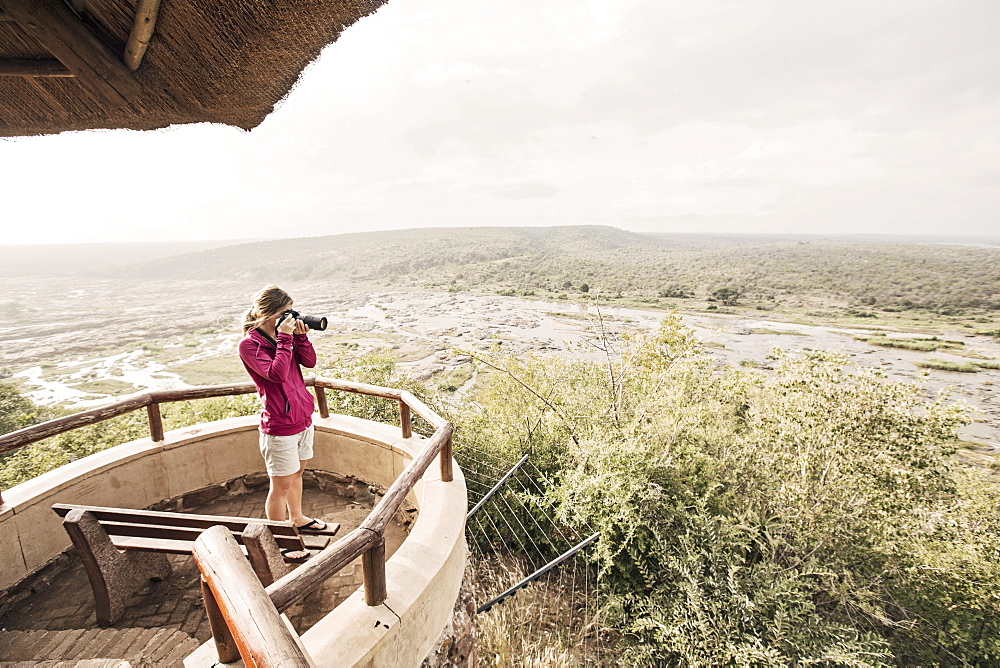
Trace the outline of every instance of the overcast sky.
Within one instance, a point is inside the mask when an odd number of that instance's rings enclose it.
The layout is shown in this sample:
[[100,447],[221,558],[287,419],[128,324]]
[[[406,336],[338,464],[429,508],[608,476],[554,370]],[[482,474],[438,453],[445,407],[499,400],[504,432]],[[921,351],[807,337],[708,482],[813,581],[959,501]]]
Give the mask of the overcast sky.
[[1000,3],[995,0],[837,0],[391,0],[376,13],[353,26],[307,70],[284,103],[251,133],[221,125],[178,126],[158,132],[92,132],[0,141],[0,186],[6,223],[1,244],[299,237],[344,232],[431,226],[607,224],[638,231],[936,234],[1000,236]]

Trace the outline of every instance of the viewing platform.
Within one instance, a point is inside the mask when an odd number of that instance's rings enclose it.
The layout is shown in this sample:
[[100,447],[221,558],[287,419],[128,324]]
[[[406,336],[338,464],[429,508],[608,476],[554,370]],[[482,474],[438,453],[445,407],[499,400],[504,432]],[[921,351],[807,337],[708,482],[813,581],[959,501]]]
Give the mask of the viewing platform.
[[[219,525],[197,533],[192,554],[169,554],[171,572],[160,581],[149,581],[127,600],[121,618],[105,628],[99,625],[90,581],[52,504],[63,504],[171,511],[261,519],[268,482],[258,448],[257,416],[237,417],[157,434],[158,403],[195,398],[164,392],[127,400],[127,409],[147,408],[152,436],[104,450],[2,492],[0,511],[0,586],[5,591],[0,611],[0,663],[112,659],[139,665],[213,666],[222,659],[251,665],[418,666],[428,657],[450,623],[464,578],[466,561],[464,527],[467,502],[464,479],[450,452],[451,426],[406,392],[327,379],[314,379],[320,411],[316,416],[315,454],[305,477],[305,513],[342,526],[328,546],[265,589],[228,531]],[[325,389],[337,389],[400,401],[401,427],[326,412]],[[84,424],[108,417],[107,407],[0,436],[0,452],[8,452],[28,442]],[[410,407],[436,429],[428,438],[414,433],[410,426]],[[191,389],[200,397],[242,393],[252,385]]]

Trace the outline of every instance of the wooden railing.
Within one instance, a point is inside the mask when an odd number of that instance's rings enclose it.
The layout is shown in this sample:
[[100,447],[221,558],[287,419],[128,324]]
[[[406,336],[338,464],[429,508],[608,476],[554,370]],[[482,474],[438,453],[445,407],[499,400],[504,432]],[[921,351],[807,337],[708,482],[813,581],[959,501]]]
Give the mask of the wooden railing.
[[[225,663],[243,659],[246,665],[306,665],[304,655],[278,615],[360,556],[362,560],[366,604],[373,606],[382,604],[387,597],[384,530],[404,499],[434,460],[438,457],[442,482],[453,481],[452,426],[408,391],[321,377],[306,379],[306,384],[315,388],[320,417],[329,417],[325,389],[330,389],[395,400],[399,406],[402,438],[412,437],[412,412],[418,415],[436,429],[417,456],[409,463],[361,525],[264,590],[226,528],[217,526],[205,531],[195,544],[194,555],[202,573],[205,604],[220,660]],[[192,388],[143,394],[104,407],[71,415],[0,436],[0,455],[44,439],[146,407],[151,438],[161,442],[165,436],[158,404],[256,392],[253,383]],[[261,614],[261,605],[269,598],[274,609]]]
[[[147,412],[151,440],[159,442],[165,437],[159,404],[215,397],[256,393],[256,387],[250,383],[198,387],[146,393],[134,396],[119,402],[38,424],[0,436],[0,455],[7,454],[35,442],[82,427],[97,423],[144,408]],[[404,439],[412,436],[411,410],[438,430],[445,421],[409,392],[367,384],[320,377],[306,379],[306,384],[315,390],[320,417],[329,417],[329,412],[325,390],[330,389],[395,400],[399,402],[401,430]],[[447,464],[442,452],[442,478],[451,481],[451,450],[449,442]],[[0,489],[0,505],[4,504]]]

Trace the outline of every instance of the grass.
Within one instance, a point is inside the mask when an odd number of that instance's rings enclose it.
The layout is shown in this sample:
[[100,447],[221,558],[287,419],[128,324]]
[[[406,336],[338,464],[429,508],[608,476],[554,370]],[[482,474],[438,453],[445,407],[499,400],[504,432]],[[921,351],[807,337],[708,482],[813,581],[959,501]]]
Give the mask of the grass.
[[100,395],[109,395],[113,396],[135,392],[136,388],[133,384],[121,381],[110,379],[102,379],[100,380],[87,381],[68,385],[70,387],[88,393]]
[[806,334],[802,332],[794,330],[778,330],[766,328],[758,328],[753,330],[752,329],[752,334],[774,335],[785,335],[806,336]]
[[[593,603],[588,608],[572,605],[588,592],[574,591],[555,576],[550,576],[526,587],[476,618],[477,650],[480,664],[486,666],[561,667],[587,665],[615,665],[601,658],[601,647],[594,630],[600,628]],[[478,561],[475,565],[479,591],[502,591],[517,583],[526,573],[517,563],[497,558]]]
[[980,371],[980,367],[974,363],[959,363],[936,359],[930,359],[913,362],[919,367],[946,371],[966,373],[975,373]]
[[446,372],[440,379],[437,384],[438,389],[447,392],[453,392],[457,390],[461,387],[473,377],[475,370],[475,366],[470,363],[465,363]]
[[250,379],[239,358],[235,356],[202,360],[170,366],[167,370],[178,374],[185,383],[198,386],[245,382],[249,383]]
[[558,312],[550,311],[545,314],[552,317],[576,320],[581,320],[585,321],[590,319],[586,313],[574,313]]
[[879,333],[868,337],[857,337],[857,339],[877,346],[884,347],[904,349],[927,352],[934,352],[941,349],[952,349],[964,346],[964,342],[942,339],[936,337],[915,339],[893,338]]

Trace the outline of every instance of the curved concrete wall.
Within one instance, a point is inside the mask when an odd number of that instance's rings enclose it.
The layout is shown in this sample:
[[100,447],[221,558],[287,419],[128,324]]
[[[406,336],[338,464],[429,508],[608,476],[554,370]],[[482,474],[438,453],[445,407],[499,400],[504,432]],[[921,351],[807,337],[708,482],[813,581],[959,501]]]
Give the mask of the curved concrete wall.
[[[256,417],[240,417],[168,432],[161,444],[144,438],[97,453],[4,491],[4,504],[0,509],[0,589],[8,588],[70,547],[71,543],[51,505],[61,503],[138,508],[205,486],[261,470]],[[463,576],[465,561],[464,522],[467,500],[464,479],[457,465],[453,482],[441,482],[438,464],[433,463],[408,499],[421,509],[408,537],[387,563],[388,599],[383,606],[368,608],[360,590],[302,636],[307,650],[318,665],[418,666],[449,619]],[[398,427],[345,416],[317,417],[313,468],[342,473],[388,488],[426,441],[418,436],[402,440]],[[211,641],[190,657],[186,665],[212,665],[215,653]]]

